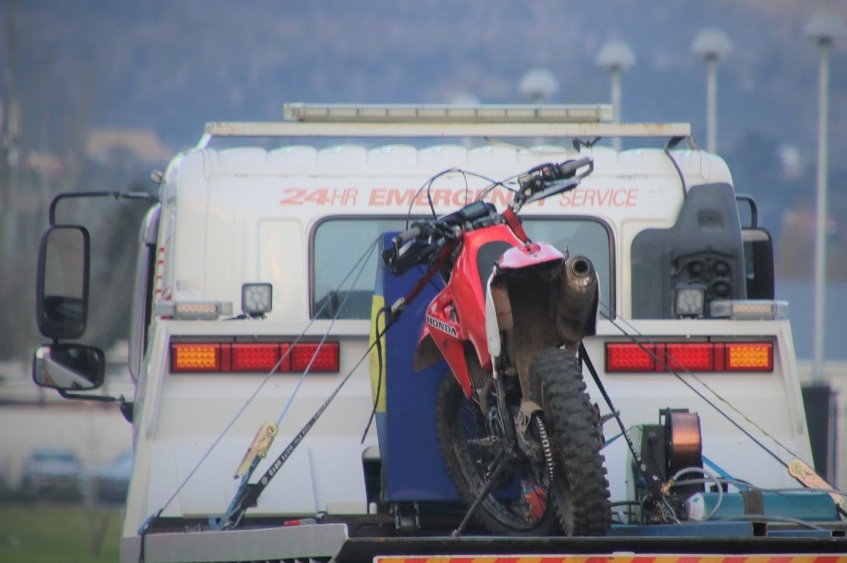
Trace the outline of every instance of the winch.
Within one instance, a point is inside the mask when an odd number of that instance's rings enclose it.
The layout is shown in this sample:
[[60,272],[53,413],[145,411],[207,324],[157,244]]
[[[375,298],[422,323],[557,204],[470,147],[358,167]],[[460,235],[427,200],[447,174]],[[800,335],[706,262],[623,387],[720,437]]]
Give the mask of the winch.
[[[633,458],[631,462],[633,491],[631,498],[635,498],[640,508],[640,519],[642,523],[658,523],[687,519],[686,500],[693,495],[705,491],[700,423],[699,415],[684,409],[664,408],[660,411],[658,424],[636,426],[632,434],[633,443],[639,448],[641,468]],[[648,479],[658,480],[663,483],[661,489],[665,496],[665,502],[658,502],[648,492],[646,485]]]

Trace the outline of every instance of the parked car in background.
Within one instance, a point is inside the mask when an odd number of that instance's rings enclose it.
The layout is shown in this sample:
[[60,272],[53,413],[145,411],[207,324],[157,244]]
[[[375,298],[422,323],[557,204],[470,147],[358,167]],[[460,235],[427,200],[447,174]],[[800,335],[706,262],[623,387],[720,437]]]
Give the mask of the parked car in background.
[[87,492],[95,502],[106,503],[124,503],[126,499],[133,465],[133,451],[124,451],[108,462],[94,468],[88,472],[86,482]]
[[78,498],[81,494],[81,479],[83,471],[82,465],[77,455],[72,449],[63,447],[54,447],[50,448],[38,448],[33,451],[25,462],[21,484],[23,492],[39,496],[52,496],[56,498],[69,499]]

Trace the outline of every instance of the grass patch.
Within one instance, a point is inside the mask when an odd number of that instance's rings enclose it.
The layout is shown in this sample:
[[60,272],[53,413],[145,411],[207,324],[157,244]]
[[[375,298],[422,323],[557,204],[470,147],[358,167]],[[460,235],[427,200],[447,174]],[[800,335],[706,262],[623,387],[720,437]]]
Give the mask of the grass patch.
[[80,504],[28,503],[24,504],[0,504],[0,561],[23,563],[54,563],[60,561],[64,563],[103,562],[113,563],[119,560],[119,549],[123,512],[123,506],[89,508]]

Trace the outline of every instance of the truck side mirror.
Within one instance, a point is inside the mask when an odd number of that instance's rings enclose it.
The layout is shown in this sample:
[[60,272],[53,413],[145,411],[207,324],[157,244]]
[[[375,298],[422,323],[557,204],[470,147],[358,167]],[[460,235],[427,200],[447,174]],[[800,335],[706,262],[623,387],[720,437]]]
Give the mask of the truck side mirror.
[[53,226],[46,231],[42,237],[40,246],[36,287],[36,310],[38,328],[42,335],[55,340],[79,338],[85,332],[87,319],[89,284],[89,260],[90,240],[88,231],[82,226]]
[[760,228],[754,229],[742,229],[742,236],[744,248],[747,299],[771,300],[775,299],[774,263],[772,239],[768,231]]
[[740,194],[736,194],[736,202],[739,214],[739,218],[742,229],[753,229],[758,228],[758,210],[755,200],[751,195],[738,193]]
[[37,348],[33,357],[32,379],[38,386],[52,388],[62,391],[79,391],[92,390],[98,388],[103,384],[105,376],[105,355],[100,349],[83,345],[62,343],[43,345]]

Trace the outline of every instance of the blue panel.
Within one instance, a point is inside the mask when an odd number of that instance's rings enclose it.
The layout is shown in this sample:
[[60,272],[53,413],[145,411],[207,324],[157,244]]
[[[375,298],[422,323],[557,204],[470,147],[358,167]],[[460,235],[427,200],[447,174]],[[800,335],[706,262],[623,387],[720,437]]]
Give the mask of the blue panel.
[[[442,460],[435,429],[435,399],[442,378],[450,373],[446,363],[442,362],[423,371],[415,372],[412,367],[414,353],[423,321],[424,311],[431,300],[444,285],[437,275],[412,304],[408,304],[399,319],[386,334],[386,424],[387,440],[380,440],[386,450],[381,453],[387,480],[386,494],[388,502],[440,500],[457,500],[458,496]],[[382,288],[386,306],[407,295],[424,273],[424,268],[415,268],[401,276],[395,276],[382,269]],[[397,233],[385,233],[382,247],[390,246],[390,240]]]
[[807,528],[793,529],[777,529],[769,528],[767,531],[767,537],[778,537],[801,538],[813,537],[814,538],[830,538],[835,537],[833,531],[823,528],[811,529]]
[[727,521],[719,522],[687,522],[683,524],[623,525],[613,525],[608,536],[623,537],[687,537],[708,538],[753,537],[753,526],[751,522],[743,521]]
[[761,493],[761,499],[762,507],[747,507],[748,499],[741,493],[698,493],[692,496],[688,502],[696,505],[701,512],[716,520],[727,518],[736,518],[748,516],[755,510],[763,509],[763,519],[772,518],[777,520],[784,518],[816,522],[835,521],[839,519],[835,503],[829,494],[820,491],[809,490],[801,492],[791,493],[772,492],[766,491]]

